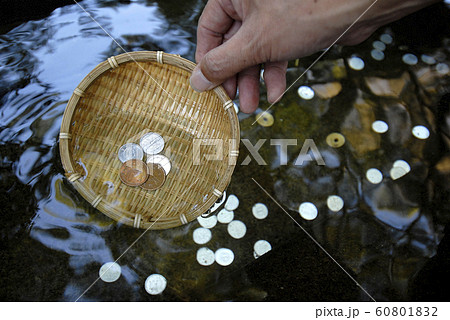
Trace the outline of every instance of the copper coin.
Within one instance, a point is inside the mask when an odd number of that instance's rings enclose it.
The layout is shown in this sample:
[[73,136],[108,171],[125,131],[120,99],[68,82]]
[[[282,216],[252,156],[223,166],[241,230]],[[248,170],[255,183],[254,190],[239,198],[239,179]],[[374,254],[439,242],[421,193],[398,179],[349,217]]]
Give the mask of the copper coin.
[[139,186],[143,184],[147,180],[148,176],[148,168],[146,164],[141,160],[135,159],[131,159],[123,163],[120,169],[120,178],[123,183],[129,186]]
[[165,172],[162,166],[156,163],[148,163],[148,169],[149,175],[147,180],[140,187],[146,190],[154,190],[158,189],[164,184],[165,180],[166,177]]

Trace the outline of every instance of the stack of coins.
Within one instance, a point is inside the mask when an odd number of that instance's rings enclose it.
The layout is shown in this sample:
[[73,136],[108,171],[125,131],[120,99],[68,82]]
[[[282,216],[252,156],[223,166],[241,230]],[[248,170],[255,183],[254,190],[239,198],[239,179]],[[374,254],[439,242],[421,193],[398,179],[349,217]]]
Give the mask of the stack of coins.
[[[171,161],[165,156],[160,154],[164,148],[164,139],[157,133],[151,132],[143,135],[140,139],[139,144],[133,143],[128,143],[119,148],[118,154],[119,160],[123,163],[119,172],[120,180],[129,187],[139,187],[146,190],[156,190],[162,187],[171,168]],[[146,161],[144,163],[144,153],[146,157]]]

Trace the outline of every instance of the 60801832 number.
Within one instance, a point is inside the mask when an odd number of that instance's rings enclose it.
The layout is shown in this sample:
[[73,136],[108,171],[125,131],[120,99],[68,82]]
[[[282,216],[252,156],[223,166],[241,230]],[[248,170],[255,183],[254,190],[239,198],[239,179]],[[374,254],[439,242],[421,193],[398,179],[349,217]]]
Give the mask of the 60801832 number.
[[422,307],[416,306],[418,307],[376,307],[376,316],[400,316],[421,317],[419,316],[428,317],[437,317],[437,311],[438,311],[437,307]]

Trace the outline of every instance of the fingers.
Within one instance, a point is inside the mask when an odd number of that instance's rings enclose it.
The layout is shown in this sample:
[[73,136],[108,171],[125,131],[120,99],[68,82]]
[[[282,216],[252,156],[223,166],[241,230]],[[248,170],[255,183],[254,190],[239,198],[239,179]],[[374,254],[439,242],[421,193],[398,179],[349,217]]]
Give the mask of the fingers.
[[206,53],[222,44],[223,37],[230,29],[233,24],[235,14],[229,5],[224,5],[221,0],[209,0],[206,5],[199,20],[197,31],[197,46],[195,58],[198,63]]
[[234,100],[236,96],[237,82],[237,78],[236,76],[232,76],[232,77],[227,79],[222,85],[225,90],[230,98],[230,99]]
[[281,62],[270,62],[265,64],[264,71],[264,80],[266,84],[267,90],[267,99],[269,103],[273,104],[279,101],[282,97],[286,89],[286,79],[287,61],[283,61]]
[[238,76],[239,97],[240,103],[240,110],[246,113],[250,113],[254,112],[257,108],[259,103],[259,94],[260,72],[260,66],[254,66],[246,69],[240,72]]

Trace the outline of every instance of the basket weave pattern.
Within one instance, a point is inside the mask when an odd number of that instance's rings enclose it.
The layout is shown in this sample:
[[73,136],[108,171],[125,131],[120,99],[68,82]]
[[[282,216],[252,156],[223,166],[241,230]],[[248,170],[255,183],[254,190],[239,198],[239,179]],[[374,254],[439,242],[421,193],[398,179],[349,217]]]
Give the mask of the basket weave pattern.
[[[208,210],[220,196],[230,181],[238,153],[239,141],[239,124],[232,104],[222,87],[203,93],[197,93],[189,87],[189,78],[195,64],[178,56],[159,52],[132,52],[113,57],[101,63],[85,77],[74,91],[65,111],[61,128],[60,139],[61,158],[68,178],[84,198],[105,214],[118,221],[138,228],[165,229],[187,223]],[[138,142],[146,132],[155,132],[164,137],[165,147],[163,153],[171,160],[172,168],[163,187],[155,191],[149,191],[136,187],[130,187],[120,182],[119,173],[121,163],[117,156],[118,149],[127,142]],[[206,160],[200,156],[200,165],[194,164],[193,147],[195,139],[219,139],[223,141],[223,157],[219,160]],[[201,154],[210,154],[216,151],[213,145],[201,146]]]

